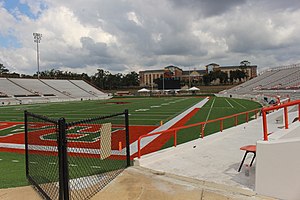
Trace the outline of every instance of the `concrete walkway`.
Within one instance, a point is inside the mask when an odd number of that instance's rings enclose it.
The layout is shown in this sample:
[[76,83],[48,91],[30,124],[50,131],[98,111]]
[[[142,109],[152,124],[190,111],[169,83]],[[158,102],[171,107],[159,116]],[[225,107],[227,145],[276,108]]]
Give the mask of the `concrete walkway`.
[[[259,196],[252,192],[224,185],[217,184],[205,181],[200,181],[193,179],[155,171],[139,167],[132,167],[128,168],[109,184],[100,192],[91,198],[93,200],[103,199],[116,200],[160,200],[231,200],[273,200],[270,198]],[[0,190],[0,200],[38,200],[42,198],[29,186],[24,187],[14,188]]]

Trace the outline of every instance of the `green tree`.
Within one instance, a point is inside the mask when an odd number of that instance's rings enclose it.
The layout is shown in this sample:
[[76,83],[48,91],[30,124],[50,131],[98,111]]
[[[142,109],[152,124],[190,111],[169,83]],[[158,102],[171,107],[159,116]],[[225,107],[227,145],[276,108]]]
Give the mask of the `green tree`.
[[0,63],[0,75],[9,73],[9,71],[4,65]]
[[124,76],[123,77],[122,82],[122,86],[138,86],[139,84],[139,75],[137,73],[133,71],[134,72],[131,72],[127,74]]
[[248,60],[244,60],[240,62],[240,66],[250,66],[251,62],[247,61]]

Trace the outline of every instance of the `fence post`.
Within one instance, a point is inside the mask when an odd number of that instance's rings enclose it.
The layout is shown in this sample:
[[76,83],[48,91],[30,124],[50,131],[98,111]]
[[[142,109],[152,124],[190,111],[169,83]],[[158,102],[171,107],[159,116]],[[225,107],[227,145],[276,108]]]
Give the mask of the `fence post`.
[[237,126],[238,122],[238,116],[236,114],[235,119],[235,126]]
[[249,120],[249,113],[247,111],[246,116],[246,122],[250,121]]
[[124,114],[125,112],[125,119],[126,135],[126,153],[127,167],[131,166],[130,165],[130,143],[129,138],[130,140],[129,135],[129,118],[128,109],[125,109]]
[[67,148],[66,129],[66,125],[65,120],[64,118],[60,118],[58,121],[58,127],[59,131],[58,140],[58,146],[59,166],[59,199],[62,200],[69,200],[69,182],[68,165]]
[[28,156],[29,152],[28,147],[28,121],[27,116],[28,118],[27,111],[24,111],[24,121],[25,125],[24,123],[25,127],[25,160],[26,164],[25,162],[26,166],[26,175],[27,179],[29,175],[29,167],[28,163],[29,165]]
[[285,129],[288,129],[288,111],[287,107],[284,107],[284,111],[285,125]]
[[263,125],[264,135],[264,141],[268,141],[267,125],[266,112],[267,111],[262,110]]
[[201,134],[202,140],[204,137],[204,126],[205,125],[201,124]]
[[174,147],[176,147],[177,143],[177,130],[175,130],[174,133]]
[[300,121],[300,104],[298,104],[298,121]]
[[223,129],[223,120],[220,120],[220,130],[222,133]]

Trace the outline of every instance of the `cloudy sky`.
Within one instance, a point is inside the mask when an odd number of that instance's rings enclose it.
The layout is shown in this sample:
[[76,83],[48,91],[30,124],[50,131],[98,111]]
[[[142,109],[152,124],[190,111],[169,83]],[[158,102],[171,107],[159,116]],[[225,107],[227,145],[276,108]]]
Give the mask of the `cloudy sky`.
[[300,59],[300,0],[294,0],[85,0],[0,0],[0,62],[13,72],[32,74],[37,71],[36,62],[36,45],[33,41],[33,32],[38,32],[43,34],[40,46],[41,70],[53,69],[68,70],[80,73],[94,74],[97,68],[103,68],[114,73],[119,72],[123,73],[148,69],[160,69],[165,66],[172,64],[187,70],[192,68],[203,69],[205,65],[213,62],[223,65],[238,65],[243,59],[258,65],[260,71],[268,67],[299,63]]

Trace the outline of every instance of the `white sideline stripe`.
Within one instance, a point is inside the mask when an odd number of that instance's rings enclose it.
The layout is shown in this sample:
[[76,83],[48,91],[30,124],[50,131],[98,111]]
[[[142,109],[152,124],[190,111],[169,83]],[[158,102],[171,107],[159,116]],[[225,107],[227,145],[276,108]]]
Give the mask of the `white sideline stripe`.
[[239,105],[246,109],[247,108],[235,100],[233,99],[231,99]]
[[233,108],[235,107],[225,98],[225,99],[229,105]]
[[[207,116],[205,121],[208,121],[210,114],[214,104],[216,98],[215,97],[210,107],[210,109]],[[203,129],[204,130],[206,126],[206,125],[205,123]]]
[[[196,108],[201,108],[209,100],[206,96],[206,98],[202,100],[196,104],[185,111],[178,115],[161,126],[148,133],[148,134],[166,130],[182,119],[193,110]],[[151,142],[159,136],[160,135],[153,135],[155,136],[150,136],[142,139],[141,142],[141,149],[142,149]],[[130,154],[132,155],[138,151],[138,145],[137,147],[138,142],[137,139],[136,141],[130,144]],[[122,149],[122,153],[124,151],[125,153],[125,149],[126,148]]]
[[[69,152],[67,153],[74,153],[89,154],[93,154],[100,155],[100,149],[81,148],[74,148],[68,147],[67,151]],[[29,150],[33,150],[51,152],[58,152],[57,147],[55,146],[34,145],[29,145]],[[25,145],[23,144],[2,143],[0,143],[0,149],[1,147],[3,148],[20,149],[24,150],[25,149]],[[112,150],[112,154],[115,155],[126,155],[126,152],[124,148],[121,152],[118,150]]]

